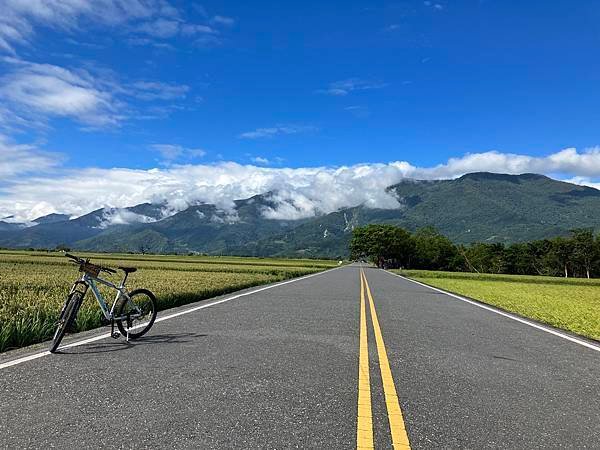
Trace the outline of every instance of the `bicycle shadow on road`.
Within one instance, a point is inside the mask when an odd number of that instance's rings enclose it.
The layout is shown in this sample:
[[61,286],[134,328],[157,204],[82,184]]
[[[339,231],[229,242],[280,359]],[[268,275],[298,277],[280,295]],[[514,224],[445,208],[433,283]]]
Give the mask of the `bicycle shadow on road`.
[[208,334],[192,333],[179,333],[177,334],[162,334],[146,336],[134,341],[127,341],[123,336],[117,340],[108,341],[109,338],[103,342],[92,343],[80,346],[67,348],[56,352],[65,355],[91,354],[113,352],[125,350],[141,345],[168,344],[177,344],[188,343],[193,338],[206,337]]

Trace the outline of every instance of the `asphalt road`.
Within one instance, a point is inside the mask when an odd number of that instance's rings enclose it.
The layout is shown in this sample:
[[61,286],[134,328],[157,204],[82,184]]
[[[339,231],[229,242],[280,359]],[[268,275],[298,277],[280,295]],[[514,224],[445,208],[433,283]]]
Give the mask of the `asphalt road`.
[[[0,447],[5,448],[266,448],[353,448],[372,439],[375,448],[391,448],[393,434],[398,448],[408,448],[399,441],[405,437],[413,448],[600,448],[600,352],[376,269],[364,268],[368,284],[361,293],[360,266],[348,266],[239,297],[157,322],[148,336],[134,343],[106,338],[65,349],[60,355],[40,355],[37,347],[0,356]],[[6,367],[6,362],[29,355],[36,358]],[[193,307],[211,305],[210,300],[176,310],[183,313]]]

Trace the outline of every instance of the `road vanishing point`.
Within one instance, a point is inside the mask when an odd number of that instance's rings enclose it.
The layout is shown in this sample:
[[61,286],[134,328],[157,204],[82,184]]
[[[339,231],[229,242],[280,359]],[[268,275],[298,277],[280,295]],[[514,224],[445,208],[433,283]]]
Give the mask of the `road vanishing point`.
[[57,355],[50,355],[40,345],[0,355],[0,448],[202,448],[277,449],[300,448],[339,449],[501,448],[506,449],[600,448],[600,346],[524,320],[368,266],[351,265],[305,277],[249,290],[163,312],[148,335],[136,342],[109,339],[106,329],[71,336]]

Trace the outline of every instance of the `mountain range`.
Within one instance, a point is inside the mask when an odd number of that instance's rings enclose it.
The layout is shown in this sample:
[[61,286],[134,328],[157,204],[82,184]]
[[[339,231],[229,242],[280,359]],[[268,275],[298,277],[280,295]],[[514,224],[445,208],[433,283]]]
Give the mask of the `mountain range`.
[[536,174],[509,175],[479,172],[468,174],[456,179],[427,181],[405,180],[386,189],[398,201],[396,209],[376,209],[359,205],[302,219],[284,220],[265,217],[265,211],[278,209],[273,191],[236,201],[232,210],[223,210],[212,204],[195,204],[182,211],[170,212],[166,204],[142,204],[126,208],[103,208],[73,219],[63,214],[53,214],[35,219],[31,224],[20,224],[6,219],[0,222],[0,248],[54,248],[62,245],[76,250],[133,252],[230,254],[264,256],[341,257],[346,256],[353,227],[371,223],[390,223],[413,230],[426,226],[433,226],[457,243],[486,242],[509,243],[565,235],[573,228],[588,227],[600,230],[600,191],[594,188],[567,183]]

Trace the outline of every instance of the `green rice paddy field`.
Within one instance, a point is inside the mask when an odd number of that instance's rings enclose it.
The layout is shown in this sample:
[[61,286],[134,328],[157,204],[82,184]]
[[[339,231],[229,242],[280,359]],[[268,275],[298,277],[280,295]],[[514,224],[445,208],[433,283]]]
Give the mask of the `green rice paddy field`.
[[[317,260],[271,259],[230,257],[131,255],[125,254],[87,254],[74,252],[79,256],[90,258],[92,262],[109,267],[121,265],[138,267],[138,271],[130,276],[127,283],[128,288],[144,287],[153,291],[157,297],[160,310],[254,286],[275,282],[324,270],[337,265],[337,261]],[[44,341],[52,337],[58,314],[71,285],[80,275],[77,268],[62,253],[49,252],[0,251],[0,352]],[[100,309],[89,291],[77,318],[78,332],[100,326]],[[118,284],[123,274],[111,275],[103,273],[102,277]],[[101,289],[106,298],[114,299],[114,294]]]
[[501,275],[407,270],[397,271],[405,276],[448,291],[463,295],[540,322],[600,341],[600,279],[562,278],[535,276]]

